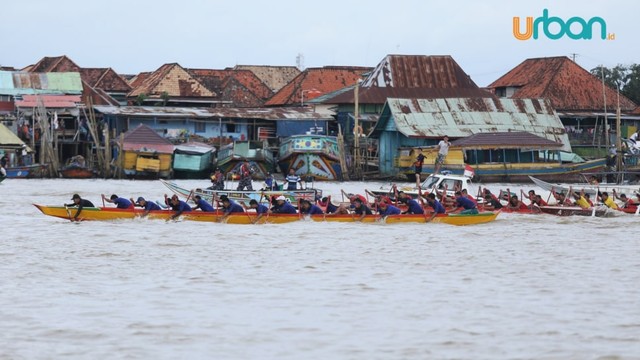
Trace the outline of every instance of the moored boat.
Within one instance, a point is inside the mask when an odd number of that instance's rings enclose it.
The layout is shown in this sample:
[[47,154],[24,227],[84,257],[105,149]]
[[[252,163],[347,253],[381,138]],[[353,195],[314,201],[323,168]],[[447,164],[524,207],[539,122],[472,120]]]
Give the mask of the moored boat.
[[[300,214],[270,214],[262,216],[256,223],[257,214],[250,212],[230,215],[224,219],[221,212],[209,212],[193,211],[181,214],[181,220],[213,222],[222,222],[230,224],[261,224],[265,223],[274,224],[287,223],[304,220],[309,220],[317,222],[354,222],[395,224],[396,223],[426,223],[428,218],[426,215],[393,215],[383,218],[378,215],[367,215],[360,222],[356,216],[348,215],[322,215],[304,216]],[[124,209],[100,207],[84,208],[78,218],[83,221],[101,221],[131,219],[143,216],[144,210],[140,209]],[[487,223],[495,220],[500,211],[467,215],[457,214],[438,214],[430,223],[441,223],[460,226]],[[76,209],[62,206],[49,206],[34,204],[43,214],[54,217],[69,220]],[[166,210],[149,211],[148,219],[169,220],[174,211]]]
[[296,174],[303,178],[312,177],[316,180],[341,180],[342,174],[340,163],[340,151],[336,137],[323,135],[295,135],[284,139],[281,143],[279,150],[279,165],[281,170],[284,174],[288,174],[290,169],[294,169]]
[[276,166],[276,162],[272,150],[269,149],[267,143],[262,141],[234,141],[233,143],[223,146],[218,152],[217,161],[217,165],[225,175],[230,174],[235,174],[239,173],[239,169],[243,161],[248,161],[254,179],[264,179],[268,173],[273,173]]
[[90,168],[86,167],[86,163],[84,157],[80,155],[77,155],[67,160],[67,164],[63,167],[59,169],[60,175],[64,178],[70,178],[81,179],[92,178],[97,176],[97,172]]
[[591,208],[585,209],[578,206],[541,206],[539,208],[542,213],[549,214],[559,216],[583,216],[606,217],[610,217],[622,214],[622,212],[615,210],[610,209],[605,206],[596,206]]
[[314,189],[286,190],[262,191],[261,190],[255,191],[219,190],[214,190],[197,188],[190,190],[179,186],[173,182],[160,179],[161,182],[174,193],[184,198],[191,198],[196,195],[200,195],[205,201],[212,201],[215,195],[219,197],[225,195],[234,201],[242,201],[247,202],[253,199],[259,202],[267,202],[271,197],[283,195],[292,203],[296,205],[299,200],[304,199],[314,202],[318,197],[322,197],[322,190],[313,188]]

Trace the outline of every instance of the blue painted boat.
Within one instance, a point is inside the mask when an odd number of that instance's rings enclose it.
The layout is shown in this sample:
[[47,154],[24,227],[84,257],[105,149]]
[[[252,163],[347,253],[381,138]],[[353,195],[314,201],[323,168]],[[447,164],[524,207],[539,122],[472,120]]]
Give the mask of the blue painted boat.
[[296,174],[304,178],[309,176],[313,176],[315,180],[341,180],[340,151],[336,137],[323,135],[296,135],[284,139],[281,143],[279,153],[279,165],[283,174],[288,174],[289,169],[294,169]]
[[42,178],[46,171],[47,166],[39,164],[34,164],[32,165],[18,166],[14,167],[10,167],[5,169],[7,173],[7,178]]

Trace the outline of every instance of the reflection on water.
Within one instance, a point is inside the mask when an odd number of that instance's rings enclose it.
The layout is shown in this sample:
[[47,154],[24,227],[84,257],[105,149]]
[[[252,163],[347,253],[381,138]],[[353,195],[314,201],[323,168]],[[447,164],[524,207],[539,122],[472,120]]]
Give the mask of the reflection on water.
[[[279,225],[237,225],[189,222],[168,223],[149,220],[73,223],[43,216],[30,203],[65,204],[75,192],[98,204],[101,193],[160,199],[166,191],[159,182],[88,180],[10,180],[1,183],[3,240],[0,244],[2,290],[0,294],[0,358],[261,358],[291,358],[344,359],[383,358],[591,358],[614,356],[633,358],[640,356],[640,291],[640,263],[637,230],[639,218],[630,216],[611,218],[561,218],[544,215],[501,215],[495,223],[470,227],[454,227],[438,224],[358,224],[301,222]],[[354,193],[366,186],[362,183],[317,184],[337,197],[341,188]],[[184,181],[186,187],[200,186],[202,182]],[[365,184],[371,189],[382,184]]]

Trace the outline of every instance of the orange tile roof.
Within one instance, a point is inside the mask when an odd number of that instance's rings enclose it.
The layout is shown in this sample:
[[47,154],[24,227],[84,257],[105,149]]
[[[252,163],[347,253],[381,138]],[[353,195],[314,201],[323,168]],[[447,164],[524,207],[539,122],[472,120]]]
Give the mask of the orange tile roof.
[[640,106],[638,106],[634,111],[633,109],[632,114],[636,115],[640,115]]
[[152,72],[140,72],[139,74],[135,75],[131,78],[128,81],[129,86],[130,85],[132,89],[137,87],[141,85],[144,81],[151,73]]
[[178,98],[215,98],[216,94],[203,85],[194,75],[176,63],[171,63],[163,65],[144,79],[142,83],[135,87],[127,96],[130,97],[136,97],[141,94],[145,94],[151,97],[158,97],[165,92],[171,97]]
[[[604,105],[602,81],[567,57],[561,57],[534,58],[526,60],[488,86],[492,90],[505,87],[518,87],[512,98],[548,98],[557,111],[604,111]],[[605,90],[608,109],[613,109],[617,107],[617,91],[607,86]],[[636,105],[629,99],[620,94],[620,110],[627,111],[634,109]]]
[[307,68],[289,83],[277,92],[270,100],[265,103],[266,106],[277,106],[299,104],[304,96],[304,99],[310,100],[314,98],[355,84],[358,80],[362,79],[363,74],[372,70],[372,68],[366,67],[348,67],[328,66],[320,68]]
[[232,69],[237,70],[248,70],[253,72],[263,83],[269,87],[272,92],[276,92],[281,89],[302,72],[296,66],[279,66],[257,65],[237,65]]

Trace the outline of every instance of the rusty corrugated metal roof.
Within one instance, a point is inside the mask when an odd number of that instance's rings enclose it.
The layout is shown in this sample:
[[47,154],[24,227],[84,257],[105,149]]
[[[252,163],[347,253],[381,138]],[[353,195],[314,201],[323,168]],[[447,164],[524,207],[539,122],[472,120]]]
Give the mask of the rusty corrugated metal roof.
[[364,67],[347,67],[329,66],[331,67],[313,68],[307,68],[288,84],[279,91],[269,100],[264,104],[267,106],[277,106],[299,104],[303,99],[310,100],[321,95],[341,89],[352,85],[362,78],[363,74],[369,72],[372,68]]
[[142,83],[133,89],[127,96],[133,99],[142,93],[152,98],[159,98],[165,91],[170,97],[179,98],[215,98],[216,94],[203,85],[197,78],[188,71],[176,63],[172,63],[163,65],[144,79]]
[[271,91],[275,93],[290,82],[302,72],[295,66],[279,66],[257,65],[237,65],[232,69],[239,70],[248,70],[253,72],[263,83],[269,87]]
[[[545,98],[550,100],[555,109],[559,111],[600,111],[604,109],[604,102],[602,81],[567,57],[559,57],[534,58],[526,60],[492,83],[487,87],[495,91],[499,88],[515,87],[517,89],[511,98]],[[617,92],[606,85],[607,108],[612,109],[617,107]],[[635,108],[637,104],[620,94],[620,106],[623,111],[629,111]]]
[[160,136],[157,132],[146,125],[141,124],[137,127],[124,133],[123,146],[124,150],[131,151],[139,151],[143,149],[147,151],[154,151],[160,153],[173,153],[175,146],[168,140]]
[[[451,56],[403,55],[387,55],[375,68],[360,85],[358,102],[365,104],[384,104],[387,98],[413,98],[482,97],[493,97],[494,95],[487,91],[480,89],[462,69]],[[354,90],[349,90],[323,101],[327,104],[351,104],[355,103]]]
[[632,114],[635,115],[640,115],[640,106],[636,107],[638,108],[634,108],[636,109],[632,111]]
[[121,107],[113,106],[95,106],[96,111],[106,114],[125,116],[156,117],[187,118],[199,118],[203,119],[210,118],[216,119],[221,118],[253,119],[276,120],[334,120],[333,113],[321,113],[315,112],[312,108],[302,107],[260,108],[199,108],[132,106]]
[[563,144],[562,150],[571,151],[567,134],[559,118],[547,100],[538,99],[503,99],[481,98],[450,98],[446,99],[388,99],[380,119],[376,125],[373,136],[379,135],[387,126],[388,121],[394,121],[396,130],[408,137],[437,138],[447,135],[451,138],[460,138],[469,136],[477,133],[523,131]]
[[82,91],[82,84],[80,74],[76,72],[62,73],[40,73],[18,72],[8,72],[0,71],[0,94],[10,95],[33,94],[80,94]]
[[38,106],[38,98],[40,98],[46,108],[75,108],[77,104],[81,102],[80,96],[76,95],[23,95],[21,100],[16,100],[15,103],[16,107],[21,108],[33,108]]
[[563,144],[526,132],[513,131],[515,132],[491,132],[474,134],[467,137],[456,140],[452,142],[452,146],[460,147],[466,149],[518,149],[522,148],[533,149],[554,149],[561,148]]

